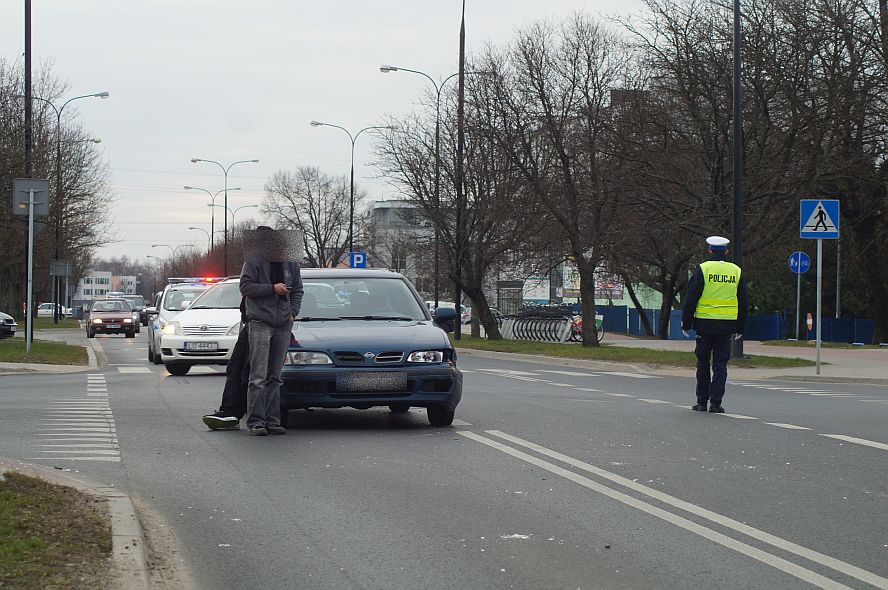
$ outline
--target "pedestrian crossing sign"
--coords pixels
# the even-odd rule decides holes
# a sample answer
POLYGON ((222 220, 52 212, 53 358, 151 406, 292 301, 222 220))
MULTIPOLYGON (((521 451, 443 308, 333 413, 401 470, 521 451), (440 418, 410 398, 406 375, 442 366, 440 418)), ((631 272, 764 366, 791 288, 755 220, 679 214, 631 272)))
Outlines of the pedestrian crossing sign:
POLYGON ((800 237, 804 239, 839 239, 839 200, 817 199, 802 199, 800 203, 800 237))

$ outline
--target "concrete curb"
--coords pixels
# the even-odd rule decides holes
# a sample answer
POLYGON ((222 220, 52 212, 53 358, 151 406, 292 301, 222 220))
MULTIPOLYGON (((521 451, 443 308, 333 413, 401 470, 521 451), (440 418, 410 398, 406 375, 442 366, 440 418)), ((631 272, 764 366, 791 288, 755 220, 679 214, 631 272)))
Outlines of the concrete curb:
POLYGON ((86 480, 43 466, 23 462, 11 459, 0 459, 0 473, 13 471, 42 479, 51 483, 70 487, 87 494, 106 499, 111 523, 112 539, 112 560, 115 571, 115 587, 127 590, 146 590, 150 588, 150 582, 148 562, 148 550, 143 531, 134 504, 129 496, 112 487, 98 485, 86 480))
POLYGON ((85 342, 81 344, 86 350, 88 361, 88 365, 59 365, 40 363, 4 363, 0 362, 0 375, 31 374, 37 373, 42 374, 60 374, 73 373, 94 370, 100 367, 101 363, 97 354, 97 350, 101 353, 101 347, 97 348, 97 343, 92 340, 88 340, 84 337, 85 342))
MULTIPOLYGON (((631 372, 655 375, 695 378, 695 368, 678 368, 661 365, 632 364, 607 361, 596 361, 539 355, 533 355, 462 348, 457 348, 457 354, 461 356, 519 361, 529 363, 565 366, 593 370, 631 372)), ((888 379, 821 375, 817 376, 792 374, 783 373, 787 369, 751 369, 732 367, 729 363, 729 380, 751 379, 756 380, 777 380, 830 383, 853 383, 875 385, 888 385, 888 379)))

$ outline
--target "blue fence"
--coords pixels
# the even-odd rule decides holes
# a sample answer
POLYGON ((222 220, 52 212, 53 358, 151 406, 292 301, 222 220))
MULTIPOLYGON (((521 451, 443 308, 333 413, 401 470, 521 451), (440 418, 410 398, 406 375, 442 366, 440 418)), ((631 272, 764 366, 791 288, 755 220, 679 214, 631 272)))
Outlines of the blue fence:
MULTIPOLYGON (((839 342, 872 344, 874 327, 872 320, 866 319, 844 318, 823 318, 821 327, 822 331, 822 340, 826 342, 839 342)), ((807 336, 809 340, 816 340, 816 330, 809 330, 807 336)))

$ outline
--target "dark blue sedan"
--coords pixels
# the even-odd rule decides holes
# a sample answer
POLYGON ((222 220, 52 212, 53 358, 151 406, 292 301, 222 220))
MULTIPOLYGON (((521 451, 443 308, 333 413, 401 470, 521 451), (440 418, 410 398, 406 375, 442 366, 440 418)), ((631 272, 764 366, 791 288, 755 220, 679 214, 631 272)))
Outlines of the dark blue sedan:
POLYGON ((445 330, 456 324, 454 309, 439 309, 433 317, 414 288, 403 275, 392 271, 349 269, 302 269, 305 292, 301 311, 294 324, 293 334, 282 374, 283 384, 281 391, 282 423, 286 425, 288 410, 313 407, 328 408, 349 407, 363 409, 378 406, 388 406, 392 412, 406 412, 411 407, 425 407, 432 426, 446 426, 451 424, 462 393, 462 375, 456 366, 456 353, 445 330))

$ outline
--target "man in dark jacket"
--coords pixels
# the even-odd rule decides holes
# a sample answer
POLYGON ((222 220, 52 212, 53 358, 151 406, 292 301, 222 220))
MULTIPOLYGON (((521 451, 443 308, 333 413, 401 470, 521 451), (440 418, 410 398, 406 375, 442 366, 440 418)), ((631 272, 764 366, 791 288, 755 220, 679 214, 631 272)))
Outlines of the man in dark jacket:
POLYGON ((240 276, 240 292, 245 298, 246 315, 250 318, 248 326, 250 375, 247 393, 247 424, 251 435, 285 434, 285 430, 280 424, 280 398, 281 372, 291 336, 293 322, 300 309, 304 291, 299 264, 295 260, 283 261, 282 255, 287 249, 279 245, 281 233, 261 225, 250 238, 255 243, 264 245, 261 255, 254 254, 246 257, 240 276))
POLYGON ((246 402, 250 368, 249 359, 248 320, 245 309, 245 300, 243 296, 240 304, 241 320, 239 334, 226 367, 226 378, 219 410, 211 414, 204 415, 202 420, 211 430, 238 430, 240 420, 246 412, 246 402))
POLYGON ((724 413, 722 403, 727 377, 727 366, 731 351, 731 334, 735 335, 735 339, 741 338, 745 328, 748 303, 745 280, 741 275, 740 267, 726 260, 729 240, 720 236, 712 236, 706 239, 709 249, 710 259, 696 268, 689 281, 685 296, 682 318, 682 329, 686 337, 692 327, 696 332, 697 381, 696 390, 697 403, 691 409, 698 411, 707 411, 718 413, 724 413), (710 374, 710 357, 712 362, 712 371, 710 374))

